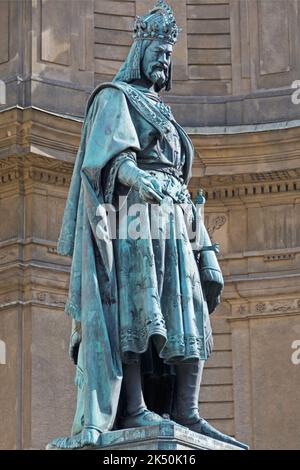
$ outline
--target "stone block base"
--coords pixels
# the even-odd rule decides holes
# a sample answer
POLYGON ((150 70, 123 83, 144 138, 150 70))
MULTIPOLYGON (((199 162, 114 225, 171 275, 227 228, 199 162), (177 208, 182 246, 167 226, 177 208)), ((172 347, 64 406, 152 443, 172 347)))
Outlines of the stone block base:
POLYGON ((231 445, 222 442, 191 431, 184 427, 167 421, 159 425, 153 426, 128 429, 109 432, 102 435, 99 440, 99 450, 155 450, 157 451, 166 450, 243 450, 241 448, 231 445))

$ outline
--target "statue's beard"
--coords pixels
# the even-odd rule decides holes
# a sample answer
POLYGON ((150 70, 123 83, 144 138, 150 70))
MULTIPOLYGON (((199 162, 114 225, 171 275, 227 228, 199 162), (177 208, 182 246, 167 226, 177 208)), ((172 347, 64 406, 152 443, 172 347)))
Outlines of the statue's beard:
POLYGON ((160 89, 162 89, 165 85, 167 81, 168 77, 168 76, 167 72, 164 69, 158 68, 157 67, 153 69, 150 74, 150 78, 153 84, 154 84, 160 89))

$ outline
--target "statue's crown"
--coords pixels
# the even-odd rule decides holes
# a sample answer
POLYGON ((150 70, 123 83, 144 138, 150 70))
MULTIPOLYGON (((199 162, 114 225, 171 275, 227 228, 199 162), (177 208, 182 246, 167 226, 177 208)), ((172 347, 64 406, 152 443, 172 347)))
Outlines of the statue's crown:
POLYGON ((139 40, 149 40, 160 39, 171 44, 175 44, 177 40, 178 35, 181 30, 177 25, 172 8, 162 0, 158 0, 153 9, 146 15, 141 17, 137 16, 135 20, 133 38, 139 40))

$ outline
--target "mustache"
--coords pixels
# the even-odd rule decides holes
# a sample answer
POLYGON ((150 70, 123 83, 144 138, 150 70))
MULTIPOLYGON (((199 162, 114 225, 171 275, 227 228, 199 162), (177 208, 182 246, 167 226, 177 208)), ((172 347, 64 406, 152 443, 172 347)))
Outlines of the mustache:
POLYGON ((162 71, 167 75, 169 71, 169 67, 168 66, 156 63, 157 64, 153 64, 153 66, 151 68, 151 72, 160 71, 162 71))

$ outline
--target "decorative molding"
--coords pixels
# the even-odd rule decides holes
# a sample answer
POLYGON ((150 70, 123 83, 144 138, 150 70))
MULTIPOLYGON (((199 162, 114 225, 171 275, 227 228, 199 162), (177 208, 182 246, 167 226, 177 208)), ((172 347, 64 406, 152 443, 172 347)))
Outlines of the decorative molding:
POLYGON ((237 184, 242 184, 261 183, 272 181, 284 181, 288 179, 300 178, 300 168, 296 168, 291 170, 273 171, 243 174, 221 175, 213 175, 209 177, 204 177, 200 180, 206 182, 206 178, 211 186, 227 186, 237 184))
POLYGON ((300 313, 300 298, 284 299, 280 299, 261 301, 256 303, 252 302, 237 304, 234 303, 232 306, 232 318, 229 318, 234 320, 239 319, 245 319, 260 316, 258 317, 277 314, 279 315, 286 314, 300 313))
POLYGON ((289 299, 285 300, 280 299, 273 301, 260 302, 255 305, 255 312, 262 314, 277 313, 287 313, 300 311, 300 299, 289 299))
POLYGON ((296 253, 283 253, 281 254, 265 255, 264 257, 264 261, 267 262, 277 261, 290 260, 294 260, 296 255, 294 254, 296 253))
POLYGON ((196 193, 200 187, 203 189, 206 199, 210 201, 214 200, 221 201, 232 199, 238 199, 250 197, 265 196, 269 197, 278 194, 281 198, 283 194, 300 192, 300 169, 278 172, 270 172, 254 174, 236 175, 228 175, 220 177, 204 177, 202 178, 192 177, 190 184, 191 191, 196 193))
POLYGON ((58 166, 55 170, 43 169, 31 167, 30 169, 29 176, 33 181, 37 181, 53 185, 60 186, 69 187, 71 178, 70 174, 68 175, 60 174, 60 170, 58 166))
POLYGON ((49 158, 30 155, 31 156, 13 157, 8 157, 0 159, 0 185, 10 184, 18 179, 27 180, 38 181, 49 184, 59 186, 69 187, 73 168, 72 164, 65 162, 53 160, 49 158))
POLYGON ((66 299, 66 294, 64 295, 59 294, 56 292, 43 291, 39 291, 33 290, 32 293, 32 297, 31 299, 33 302, 36 301, 40 303, 54 305, 64 306, 66 299))
POLYGON ((207 200, 224 200, 228 199, 246 197, 275 194, 295 193, 300 191, 300 168, 286 170, 267 172, 236 174, 217 176, 216 175, 200 177, 193 177, 190 184, 193 191, 197 191, 199 187, 203 188, 207 200))

